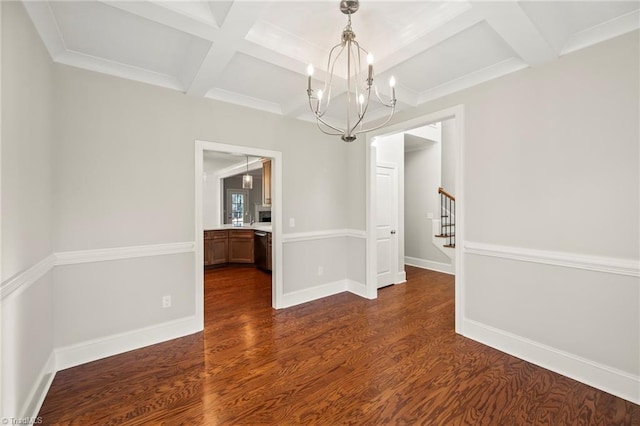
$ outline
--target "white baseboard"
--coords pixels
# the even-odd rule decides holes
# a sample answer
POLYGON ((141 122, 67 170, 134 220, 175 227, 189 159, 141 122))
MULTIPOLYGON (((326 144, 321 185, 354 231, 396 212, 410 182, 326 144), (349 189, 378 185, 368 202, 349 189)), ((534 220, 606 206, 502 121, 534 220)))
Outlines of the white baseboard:
POLYGON ((640 377, 563 351, 519 336, 469 319, 464 318, 463 335, 467 337, 514 356, 560 374, 576 380, 637 404, 640 404, 640 377))
POLYGON ((449 264, 438 262, 417 258, 405 256, 405 264, 407 265, 435 271, 452 275, 456 274, 455 273, 455 267, 453 264, 449 264))
POLYGON ((52 351, 45 364, 38 375, 38 378, 35 382, 20 412, 20 418, 28 418, 35 419, 37 416, 41 408, 50 387, 56 374, 55 365, 55 355, 52 351))
POLYGON ((183 318, 143 328, 109 336, 55 349, 55 367, 57 371, 125 352, 192 334, 201 331, 197 326, 195 316, 183 318))
POLYGON ((367 289, 365 284, 349 279, 336 281, 310 288, 289 293, 284 294, 284 308, 312 301, 347 291, 361 297, 369 299, 367 295, 367 289))
POLYGON ((346 290, 358 296, 368 299, 367 294, 367 289, 365 284, 352 280, 348 279, 346 281, 346 290))
POLYGON ((285 293, 283 296, 283 308, 285 308, 304 303, 325 297, 331 296, 343 292, 347 291, 347 280, 340 280, 305 289, 296 291, 289 293, 285 293))

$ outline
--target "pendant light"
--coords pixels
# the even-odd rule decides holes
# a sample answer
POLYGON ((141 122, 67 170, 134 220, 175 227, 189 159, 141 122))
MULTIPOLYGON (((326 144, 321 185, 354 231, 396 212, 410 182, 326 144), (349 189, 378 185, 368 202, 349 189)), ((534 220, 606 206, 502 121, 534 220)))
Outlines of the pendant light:
POLYGON ((243 177, 242 182, 242 188, 245 189, 252 189, 253 185, 253 177, 249 173, 248 156, 246 156, 246 160, 247 164, 246 173, 243 177))

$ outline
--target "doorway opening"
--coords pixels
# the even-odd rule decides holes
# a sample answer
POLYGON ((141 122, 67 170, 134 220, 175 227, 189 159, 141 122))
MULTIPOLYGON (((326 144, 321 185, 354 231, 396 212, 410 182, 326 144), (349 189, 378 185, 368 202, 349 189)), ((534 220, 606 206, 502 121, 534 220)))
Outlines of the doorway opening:
MULTIPOLYGON (((262 203, 251 202, 250 191, 236 191, 235 198, 230 191, 231 203, 226 207, 221 207, 225 204, 226 194, 219 175, 215 176, 216 184, 207 186, 213 188, 213 193, 204 193, 207 176, 204 172, 205 154, 215 153, 222 159, 227 158, 230 163, 234 162, 233 158, 242 158, 242 172, 251 173, 250 169, 262 168, 261 161, 269 161, 268 176, 269 185, 268 198, 269 205, 268 226, 271 233, 271 306, 276 309, 280 308, 283 297, 282 262, 282 158, 282 152, 242 146, 203 141, 195 141, 195 248, 195 301, 196 321, 200 329, 204 329, 204 244, 205 228, 213 228, 238 225, 251 232, 254 226, 257 230, 261 224, 254 221, 264 210, 262 203), (245 165, 245 157, 252 159, 253 164, 245 165), (228 210, 231 215, 229 224, 225 225, 228 210), (205 208, 210 210, 211 214, 204 215, 205 208)), ((230 164, 225 171, 228 176, 233 175, 234 166, 230 164)), ((266 220, 267 214, 261 217, 266 220)), ((212 173, 210 178, 214 178, 212 173)))
POLYGON ((463 203, 463 147, 464 143, 463 106, 454 107, 401 123, 367 134, 366 152, 367 232, 367 254, 366 279, 367 297, 376 299, 378 288, 391 284, 398 284, 407 281, 403 265, 418 262, 415 266, 424 267, 455 275, 455 316, 456 332, 461 333, 463 305, 463 266, 462 250, 464 238, 463 203), (454 187, 448 191, 456 193, 455 232, 456 246, 436 248, 435 236, 453 213, 446 218, 440 205, 439 189, 443 184, 454 187), (443 156, 442 124, 446 122, 447 158, 443 156), (410 163, 424 160, 432 161, 431 165, 410 163), (447 250, 454 261, 447 263, 447 250), (410 251, 410 257, 405 252, 405 247, 410 251), (445 161, 447 170, 442 174, 445 161), (405 241, 409 241, 411 245, 405 246, 405 241), (393 179, 394 171, 398 179, 393 179))

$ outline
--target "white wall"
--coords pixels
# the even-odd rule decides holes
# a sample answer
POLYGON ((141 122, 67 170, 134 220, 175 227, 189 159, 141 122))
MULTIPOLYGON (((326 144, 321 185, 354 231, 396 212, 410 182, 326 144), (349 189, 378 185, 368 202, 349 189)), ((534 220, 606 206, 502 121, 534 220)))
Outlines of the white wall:
POLYGON ((456 192, 455 178, 456 174, 456 156, 455 154, 457 149, 456 145, 455 130, 455 120, 449 119, 441 122, 441 135, 442 149, 441 158, 441 169, 442 173, 441 178, 441 185, 446 191, 455 196, 456 192))
POLYGON ((2 218, 1 229, 2 333, 2 361, 0 375, 2 379, 2 402, 0 418, 32 416, 30 398, 40 385, 50 377, 48 363, 53 347, 52 279, 47 267, 37 271, 37 265, 52 255, 52 198, 51 193, 52 117, 51 113, 53 85, 50 59, 20 2, 2 2, 2 105, 1 188, 2 218))
POLYGON ((465 229, 464 254, 462 261, 464 334, 626 398, 640 402, 640 323, 638 266, 640 225, 639 104, 639 31, 564 56, 551 63, 517 72, 396 115, 395 124, 458 105, 464 105, 464 193, 455 194, 464 204, 465 229))
POLYGON ((206 180, 203 180, 203 227, 205 230, 218 226, 222 223, 221 216, 221 209, 222 201, 220 188, 221 184, 220 180, 213 171, 205 169, 206 180))
MULTIPOLYGON (((405 256, 412 259, 414 263, 423 265, 427 262, 436 262, 440 264, 451 265, 451 260, 444 253, 433 244, 433 220, 440 219, 440 211, 438 189, 441 183, 441 159, 442 143, 438 141, 425 141, 424 148, 417 150, 406 152, 404 156, 405 170, 405 256), (434 216, 432 220, 428 216, 429 212, 434 216)), ((416 137, 410 135, 404 137, 416 137)))
MULTIPOLYGON (((194 240, 194 140, 206 140, 281 151, 283 155, 283 212, 285 233, 301 233, 346 229, 348 214, 345 209, 347 193, 343 184, 346 179, 345 144, 338 139, 323 136, 311 124, 241 107, 186 96, 173 91, 63 66, 56 64, 57 147, 55 155, 56 173, 54 184, 56 196, 56 252, 187 242, 194 240), (288 226, 290 217, 295 218, 295 229, 288 226), (315 161, 307 161, 312 154, 315 161)), ((59 285, 61 301, 67 297, 78 304, 85 300, 90 306, 98 300, 109 300, 115 304, 112 314, 106 310, 97 318, 87 318, 82 310, 70 313, 56 310, 63 324, 84 321, 82 334, 61 330, 57 342, 66 345, 83 342, 90 336, 98 338, 175 319, 175 312, 194 313, 193 300, 176 298, 173 309, 157 311, 163 294, 185 294, 185 288, 193 292, 193 265, 187 262, 174 264, 172 281, 161 287, 141 268, 131 267, 126 286, 121 286, 115 281, 121 266, 116 263, 65 266, 64 283, 59 285), (131 312, 125 299, 133 296, 139 303, 139 312, 131 312), (76 293, 81 282, 87 290, 85 299, 76 293), (97 278, 97 274, 112 279, 97 278)), ((299 270, 284 250, 284 277, 294 277, 296 286, 311 287, 334 279, 329 270, 319 280, 316 270, 299 270)), ((315 243, 299 243, 297 253, 311 258, 326 255, 315 243)), ((56 278, 62 280, 62 272, 56 278)))

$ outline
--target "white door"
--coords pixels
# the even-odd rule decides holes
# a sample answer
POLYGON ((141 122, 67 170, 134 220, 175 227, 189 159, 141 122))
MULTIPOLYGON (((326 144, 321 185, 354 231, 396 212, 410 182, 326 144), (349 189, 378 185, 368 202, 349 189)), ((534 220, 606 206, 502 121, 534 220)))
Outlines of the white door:
POLYGON ((398 199, 397 192, 397 170, 396 165, 388 164, 383 165, 378 164, 376 168, 376 235, 377 257, 377 289, 395 283, 395 277, 397 269, 398 243, 397 232, 398 199))

